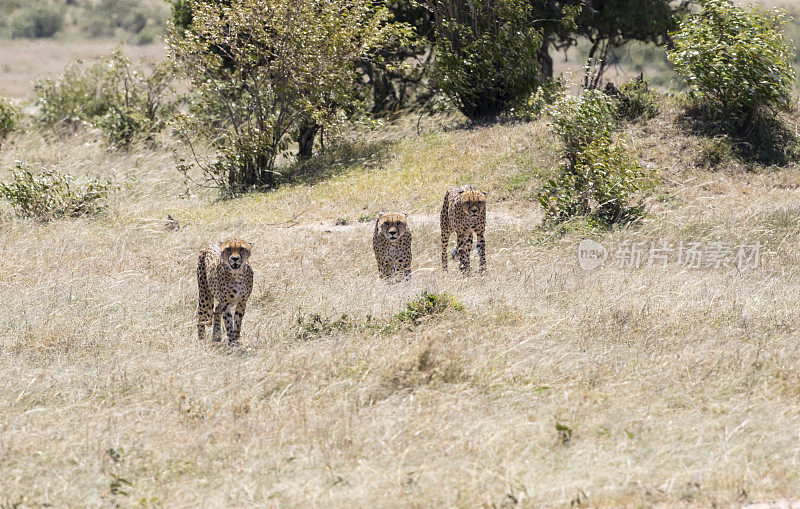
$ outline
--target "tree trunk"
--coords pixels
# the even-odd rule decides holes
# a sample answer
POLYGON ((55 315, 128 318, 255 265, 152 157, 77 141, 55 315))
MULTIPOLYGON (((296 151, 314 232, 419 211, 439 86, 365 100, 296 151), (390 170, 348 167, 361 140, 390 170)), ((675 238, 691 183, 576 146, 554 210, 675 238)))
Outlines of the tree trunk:
POLYGON ((538 56, 542 70, 542 74, 547 78, 552 79, 553 75, 553 60, 549 53, 549 41, 543 40, 541 45, 539 49, 538 56))
POLYGON ((298 142, 299 146, 297 155, 298 159, 305 160, 311 158, 313 151, 314 139, 321 126, 311 121, 304 120, 299 128, 298 137, 298 142))

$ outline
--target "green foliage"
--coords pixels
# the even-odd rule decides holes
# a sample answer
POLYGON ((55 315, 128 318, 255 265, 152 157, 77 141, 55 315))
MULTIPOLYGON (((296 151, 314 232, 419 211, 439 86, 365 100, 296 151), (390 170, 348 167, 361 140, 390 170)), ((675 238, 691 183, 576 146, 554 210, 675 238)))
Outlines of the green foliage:
POLYGON ((149 72, 135 66, 118 51, 98 59, 87 67, 78 62, 69 65, 58 78, 40 80, 35 85, 37 104, 40 108, 40 120, 49 127, 74 129, 82 125, 99 126, 113 145, 124 147, 136 140, 149 138, 156 132, 162 129, 176 108, 176 103, 169 96, 173 73, 169 64, 159 64, 149 72))
POLYGON ((404 310, 397 315, 398 320, 418 325, 424 317, 443 313, 449 309, 453 309, 457 311, 463 311, 464 307, 453 296, 448 293, 431 293, 426 290, 418 297, 407 304, 404 310))
POLYGON ((20 116, 20 112, 12 102, 6 98, 0 97, 0 146, 2 146, 2 142, 6 137, 17 129, 19 125, 20 116))
POLYGON ((761 110, 789 110, 791 106, 791 95, 795 74, 792 64, 794 52, 781 33, 781 29, 786 22, 785 12, 778 10, 764 10, 758 6, 738 7, 726 0, 704 0, 702 11, 688 16, 680 22, 678 30, 673 34, 674 47, 668 54, 678 73, 683 76, 695 95, 718 115, 738 120, 741 125, 750 124, 761 110))
POLYGON ((345 109, 357 109, 355 62, 368 58, 401 29, 389 21, 388 11, 370 0, 232 0, 228 2, 189 1, 190 13, 175 10, 170 32, 169 51, 171 59, 183 69, 191 80, 197 97, 190 114, 182 117, 182 125, 189 141, 196 135, 209 141, 219 156, 210 164, 194 161, 201 168, 205 180, 229 196, 254 188, 275 188, 279 180, 275 165, 277 156, 288 151, 291 135, 302 122, 324 126, 327 134, 343 122, 345 109), (189 28, 178 26, 188 19, 192 20, 189 28))
POLYGON ((611 83, 607 83, 605 91, 607 95, 615 99, 618 118, 629 121, 640 119, 650 119, 656 116, 660 111, 658 104, 658 95, 650 87, 647 81, 641 75, 636 78, 626 83, 617 88, 611 83))
POLYGON ((597 90, 586 90, 578 97, 565 94, 547 110, 552 118, 552 126, 563 142, 562 154, 565 160, 561 165, 558 177, 551 179, 537 195, 537 199, 544 208, 549 221, 559 223, 577 216, 584 216, 599 226, 606 227, 616 224, 628 224, 638 219, 644 211, 641 198, 635 199, 638 193, 648 189, 652 184, 652 180, 636 161, 631 159, 624 146, 611 138, 615 123, 616 110, 612 99, 597 90))
POLYGON ((631 205, 632 200, 638 192, 649 188, 652 184, 651 180, 638 163, 630 158, 624 146, 604 138, 599 138, 586 146, 578 153, 574 164, 562 163, 559 176, 549 181, 536 198, 544 208, 549 220, 558 223, 577 216, 585 216, 602 227, 608 227, 614 224, 629 224, 639 219, 645 209, 640 199, 631 205))
POLYGON ((11 171, 11 180, 7 182, 0 182, 0 196, 8 200, 21 217, 31 217, 46 221, 62 217, 75 217, 98 214, 105 208, 108 195, 117 188, 111 182, 94 177, 79 185, 70 174, 59 172, 51 168, 35 170, 29 166, 19 163, 11 171))
POLYGON ((616 126, 615 120, 616 108, 613 100, 602 92, 593 90, 584 90, 581 95, 573 96, 562 90, 560 96, 546 111, 551 117, 550 124, 555 134, 561 138, 563 145, 563 154, 569 162, 574 164, 583 149, 599 139, 609 139, 616 126))
POLYGON ((305 314, 299 313, 296 320, 298 328, 296 334, 296 338, 300 340, 306 341, 329 335, 338 332, 343 332, 353 327, 352 322, 345 313, 337 318, 329 318, 316 313, 305 314))
POLYGON ((436 59, 433 76, 438 86, 447 97, 451 99, 461 112, 471 120, 490 119, 524 103, 543 81, 538 55, 542 41, 540 32, 532 27, 530 3, 517 0, 428 0, 428 5, 434 15, 436 39, 436 59))
POLYGON ((50 38, 60 31, 64 24, 64 15, 61 9, 57 6, 49 3, 36 2, 32 5, 16 9, 9 18, 7 23, 11 37, 16 38, 50 38))

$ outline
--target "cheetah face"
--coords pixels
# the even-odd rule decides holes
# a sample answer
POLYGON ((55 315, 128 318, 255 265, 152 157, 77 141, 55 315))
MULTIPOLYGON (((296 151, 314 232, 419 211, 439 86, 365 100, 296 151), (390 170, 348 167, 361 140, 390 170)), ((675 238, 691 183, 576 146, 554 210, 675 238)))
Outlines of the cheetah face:
POLYGON ((235 273, 237 271, 247 264, 251 251, 251 246, 249 243, 242 241, 227 241, 221 245, 222 251, 222 258, 235 273))
POLYGON ((486 199, 485 193, 473 190, 469 190, 461 195, 461 206, 466 216, 472 220, 477 220, 482 212, 485 211, 486 199))
POLYGON ((391 243, 395 242, 403 236, 408 231, 407 220, 407 214, 403 213, 390 213, 380 215, 378 221, 378 226, 382 235, 384 235, 391 243))

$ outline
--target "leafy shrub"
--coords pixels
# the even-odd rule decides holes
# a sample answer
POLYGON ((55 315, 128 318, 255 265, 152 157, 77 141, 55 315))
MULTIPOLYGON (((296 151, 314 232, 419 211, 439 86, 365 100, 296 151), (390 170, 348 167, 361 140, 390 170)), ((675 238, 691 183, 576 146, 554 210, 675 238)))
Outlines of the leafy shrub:
POLYGON ((427 0, 434 17, 436 33, 436 60, 434 70, 434 79, 445 95, 452 99, 460 111, 472 121, 492 118, 526 101, 534 90, 543 82, 538 54, 542 41, 540 32, 533 28, 530 4, 517 0, 427 0))
POLYGON ((682 75, 696 95, 719 115, 737 119, 741 125, 748 125, 762 109, 774 110, 788 110, 795 74, 792 64, 794 53, 790 45, 785 42, 780 30, 786 22, 785 12, 778 10, 764 10, 758 6, 738 7, 727 0, 704 0, 701 12, 689 15, 679 23, 679 28, 673 35, 674 47, 668 54, 678 73, 682 75))
POLYGON ((159 64, 149 73, 134 65, 119 52, 100 58, 87 67, 79 61, 68 66, 63 74, 56 79, 46 79, 36 82, 35 87, 41 120, 46 126, 76 128, 82 125, 99 126, 113 145, 125 147, 137 139, 145 139, 161 129, 171 117, 176 107, 176 102, 169 97, 170 85, 173 78, 171 67, 167 64, 159 64))
POLYGON ((74 177, 66 173, 60 173, 50 168, 35 170, 28 166, 19 163, 11 170, 11 180, 7 182, 0 182, 0 195, 10 202, 21 217, 31 217, 43 220, 50 220, 61 217, 76 217, 97 214, 105 208, 107 196, 116 188, 110 181, 94 177, 81 184, 76 183, 74 177))
POLYGON ((545 210, 548 220, 557 223, 578 216, 585 216, 599 226, 606 227, 615 224, 628 224, 638 219, 644 210, 641 198, 636 201, 636 194, 650 187, 651 179, 638 163, 630 158, 624 146, 612 139, 615 122, 616 109, 612 99, 598 90, 586 90, 578 97, 565 94, 547 110, 553 119, 551 124, 563 143, 562 155, 565 159, 560 166, 559 176, 548 181, 536 198, 545 210))
POLYGON ((423 317, 440 314, 449 309, 453 309, 459 311, 463 311, 464 307, 453 296, 448 293, 430 293, 426 290, 418 297, 407 304, 404 310, 397 315, 398 320, 409 322, 417 326, 423 317))
POLYGON ((625 83, 618 88, 611 83, 607 83, 605 91, 607 95, 615 100, 618 118, 625 120, 632 121, 638 119, 650 119, 656 116, 660 111, 658 104, 658 97, 655 91, 651 89, 647 81, 641 75, 630 81, 625 83))
POLYGON ((48 3, 17 9, 8 21, 11 37, 16 38, 49 38, 54 36, 63 27, 64 21, 64 16, 60 8, 48 3))
POLYGON ((12 102, 0 96, 0 147, 2 144, 2 140, 6 138, 11 133, 17 129, 19 124, 20 114, 18 110, 12 102))
POLYGON ((616 108, 613 100, 599 90, 588 89, 578 96, 574 96, 562 91, 559 97, 546 111, 551 118, 550 124, 555 134, 561 138, 563 145, 563 154, 571 164, 575 163, 579 154, 596 140, 609 138, 616 127, 615 120, 616 108))
POLYGON ((545 209, 548 219, 556 223, 578 216, 585 216, 594 221, 599 226, 607 227, 614 224, 628 224, 638 220, 645 208, 641 199, 635 200, 636 194, 650 187, 651 179, 638 163, 630 158, 624 146, 604 138, 599 138, 586 146, 578 153, 574 165, 567 162, 561 164, 559 177, 549 180, 537 197, 538 201, 545 209))

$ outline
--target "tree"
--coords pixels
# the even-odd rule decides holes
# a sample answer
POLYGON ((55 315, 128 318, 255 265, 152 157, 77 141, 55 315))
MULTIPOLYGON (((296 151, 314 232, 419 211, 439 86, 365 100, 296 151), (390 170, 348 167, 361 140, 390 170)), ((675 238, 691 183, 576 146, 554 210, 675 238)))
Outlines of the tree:
POLYGON ((184 117, 190 129, 210 140, 217 153, 216 160, 209 164, 194 160, 202 167, 206 178, 230 196, 250 188, 268 188, 278 185, 275 158, 287 149, 290 135, 303 122, 312 122, 321 126, 334 126, 342 120, 342 109, 355 106, 354 75, 356 62, 367 58, 383 45, 397 27, 388 22, 388 10, 370 0, 231 0, 224 2, 189 0, 191 29, 184 29, 172 22, 168 41, 169 55, 185 70, 198 96, 192 114, 184 117))
POLYGON ((427 5, 433 14, 436 39, 436 64, 434 70, 434 80, 465 116, 474 121, 494 118, 529 97, 541 82, 541 68, 537 57, 541 43, 541 34, 533 25, 530 6, 524 0, 428 0, 427 5))
POLYGON ((576 44, 579 37, 586 37, 591 44, 588 56, 589 60, 600 65, 600 70, 584 84, 592 89, 598 85, 611 51, 633 40, 667 46, 671 41, 669 33, 676 28, 678 15, 685 13, 694 0, 530 0, 533 17, 543 32, 543 40, 539 57, 546 74, 552 76, 552 59, 549 51, 554 48, 563 49, 576 44), (575 8, 579 8, 574 24, 562 22, 575 8))

